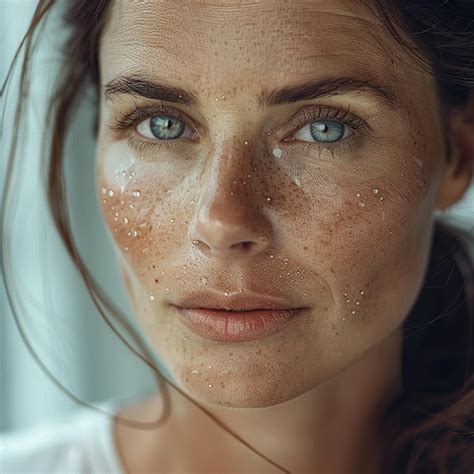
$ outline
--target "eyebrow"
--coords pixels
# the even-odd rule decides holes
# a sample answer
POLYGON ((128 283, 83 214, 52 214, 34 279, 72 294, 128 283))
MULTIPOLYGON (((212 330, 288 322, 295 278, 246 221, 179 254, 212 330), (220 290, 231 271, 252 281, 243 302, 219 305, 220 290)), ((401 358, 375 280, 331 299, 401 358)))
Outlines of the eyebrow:
MULTIPOLYGON (((350 92, 363 91, 381 100, 392 109, 400 105, 393 91, 385 85, 380 84, 372 79, 360 79, 352 77, 335 77, 314 81, 310 81, 282 88, 262 91, 258 98, 261 108, 332 96, 350 92)), ((179 103, 191 106, 199 106, 198 93, 174 86, 135 76, 118 76, 105 85, 104 92, 106 100, 113 100, 114 97, 125 94, 156 100, 179 103)))

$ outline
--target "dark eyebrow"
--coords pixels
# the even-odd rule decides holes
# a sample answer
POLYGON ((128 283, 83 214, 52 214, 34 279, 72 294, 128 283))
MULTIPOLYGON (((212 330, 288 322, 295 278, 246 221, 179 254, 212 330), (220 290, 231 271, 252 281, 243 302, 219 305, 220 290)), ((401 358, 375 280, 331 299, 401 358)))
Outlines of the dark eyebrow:
POLYGON ((268 92, 264 92, 261 99, 261 104, 263 107, 314 99, 336 95, 346 92, 365 91, 381 99, 392 108, 398 107, 399 103, 394 93, 388 88, 370 79, 359 79, 351 77, 338 77, 334 78, 322 79, 318 81, 312 81, 293 86, 288 86, 281 89, 275 89, 268 92))
MULTIPOLYGON (((381 99, 392 108, 398 107, 399 103, 395 95, 389 88, 369 79, 359 79, 351 77, 337 77, 303 83, 269 91, 263 91, 259 97, 259 103, 261 108, 331 96, 347 92, 365 91, 381 99)), ((104 91, 106 100, 111 100, 115 96, 122 94, 127 94, 156 100, 179 103, 191 106, 199 106, 199 101, 195 92, 134 76, 121 76, 111 80, 105 87, 104 91)))
POLYGON ((110 100, 115 96, 122 94, 128 94, 156 100, 180 103, 187 105, 197 106, 199 102, 195 93, 173 86, 164 84, 133 76, 121 76, 115 78, 105 85, 104 92, 106 100, 110 100))

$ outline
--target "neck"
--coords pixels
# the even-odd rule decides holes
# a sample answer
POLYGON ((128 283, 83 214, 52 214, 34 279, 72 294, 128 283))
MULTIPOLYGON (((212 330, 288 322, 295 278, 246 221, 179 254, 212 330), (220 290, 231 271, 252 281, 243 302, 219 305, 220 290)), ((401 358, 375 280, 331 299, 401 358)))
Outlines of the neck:
MULTIPOLYGON (((317 472, 321 474, 378 474, 379 457, 382 449, 381 441, 377 435, 380 419, 388 405, 401 390, 401 366, 402 332, 400 327, 387 338, 366 352, 356 361, 332 379, 298 397, 283 403, 263 408, 231 408, 201 404, 231 431, 243 439, 257 451, 289 472, 317 472)), ((240 472, 276 473, 276 468, 256 454, 214 423, 200 410, 178 393, 170 389, 173 416, 167 421, 166 435, 163 428, 140 435, 141 441, 132 445, 141 446, 140 467, 163 466, 164 455, 169 460, 168 468, 176 468, 172 458, 179 459, 179 468, 191 472, 206 470, 232 471, 237 465, 240 472)), ((156 414, 147 401, 145 412, 156 414)), ((154 414, 146 417, 153 420, 154 414)))
MULTIPOLYGON (((380 419, 388 405, 401 390, 401 327, 387 338, 365 353, 336 377, 292 400, 266 408, 236 408, 204 406, 226 426, 260 452, 286 469, 295 472, 316 472, 336 474, 359 473, 377 473, 377 454, 382 450, 377 435, 380 419)), ((231 440, 228 446, 224 441, 223 452, 228 452, 236 442, 231 440)))

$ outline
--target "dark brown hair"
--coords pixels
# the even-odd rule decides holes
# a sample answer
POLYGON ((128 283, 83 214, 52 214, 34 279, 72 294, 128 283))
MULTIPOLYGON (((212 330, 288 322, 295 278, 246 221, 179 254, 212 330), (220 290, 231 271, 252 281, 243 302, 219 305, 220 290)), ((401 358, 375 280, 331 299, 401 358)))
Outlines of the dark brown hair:
MULTIPOLYGON (((435 223, 431 256, 424 284, 416 301, 404 323, 404 339, 402 372, 403 390, 386 412, 381 424, 380 433, 384 440, 385 451, 382 455, 381 470, 384 474, 464 474, 472 471, 474 463, 474 386, 472 342, 474 296, 473 292, 474 258, 469 251, 474 239, 471 233, 441 221, 435 223)), ((47 115, 53 118, 51 126, 52 134, 45 142, 43 150, 49 157, 46 185, 49 206, 55 225, 101 316, 124 344, 153 370, 165 401, 165 409, 159 419, 151 423, 143 423, 118 417, 117 421, 131 426, 152 429, 165 422, 170 413, 166 384, 171 385, 224 429, 231 433, 251 450, 284 472, 288 471, 258 452, 162 375, 146 346, 122 313, 107 297, 86 267, 75 244, 65 203, 63 152, 70 121, 86 87, 91 86, 99 103, 98 43, 110 10, 111 0, 74 0, 69 3, 64 20, 71 29, 69 39, 64 49, 66 61, 47 115), (108 317, 109 312, 133 340, 140 349, 133 347, 108 317)), ((376 12, 394 37, 427 70, 436 77, 440 103, 447 115, 454 107, 466 107, 474 89, 474 4, 469 0, 377 0, 375 4, 376 12)), ((40 0, 30 27, 17 53, 23 48, 25 54, 21 72, 20 97, 27 97, 30 58, 33 49, 35 33, 55 2, 51 0, 40 0)), ((15 290, 8 277, 4 251, 0 255, 10 306, 21 336, 31 354, 55 385, 81 405, 93 408, 62 386, 37 355, 24 334, 15 302, 15 290)), ((17 143, 17 134, 12 142, 7 170, 3 206, 8 204, 9 185, 17 143)), ((14 127, 19 130, 24 102, 19 99, 14 127)), ((4 211, 0 230, 3 243, 5 227, 4 211)), ((98 118, 97 113, 92 132, 97 134, 98 118)))

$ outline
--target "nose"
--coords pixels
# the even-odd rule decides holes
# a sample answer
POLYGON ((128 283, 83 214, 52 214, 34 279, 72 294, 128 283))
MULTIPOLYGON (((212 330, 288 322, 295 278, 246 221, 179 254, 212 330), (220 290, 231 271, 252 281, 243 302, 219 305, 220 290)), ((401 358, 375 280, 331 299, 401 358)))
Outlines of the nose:
POLYGON ((228 157, 215 166, 207 176, 202 176, 203 184, 201 193, 189 226, 189 238, 194 246, 205 255, 209 257, 236 255, 254 256, 266 250, 272 244, 272 229, 270 221, 263 211, 263 207, 267 201, 252 191, 248 171, 242 170, 242 160, 238 171, 228 157))

